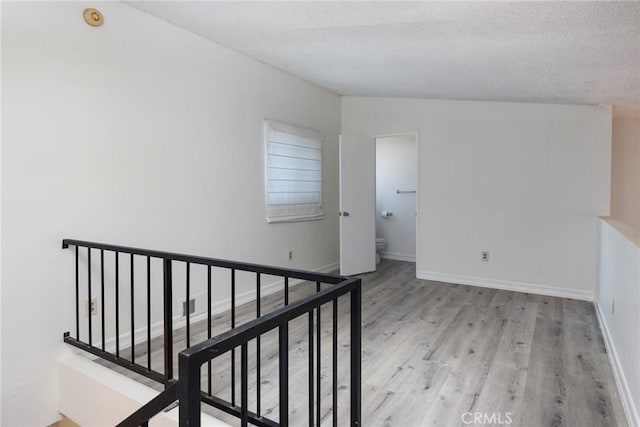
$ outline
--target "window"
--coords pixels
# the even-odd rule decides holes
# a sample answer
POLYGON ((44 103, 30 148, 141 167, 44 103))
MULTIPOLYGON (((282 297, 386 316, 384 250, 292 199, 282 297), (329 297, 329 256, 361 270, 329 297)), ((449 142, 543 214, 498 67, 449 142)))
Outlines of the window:
POLYGON ((316 130, 303 128, 271 120, 265 120, 266 219, 268 223, 315 220, 324 218, 322 192, 322 146, 323 136, 321 132, 316 130))

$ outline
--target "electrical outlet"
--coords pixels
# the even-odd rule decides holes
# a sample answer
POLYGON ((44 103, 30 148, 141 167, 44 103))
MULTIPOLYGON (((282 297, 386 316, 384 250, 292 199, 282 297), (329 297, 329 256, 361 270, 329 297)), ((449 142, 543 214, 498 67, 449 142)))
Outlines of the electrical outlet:
POLYGON ((482 251, 481 254, 481 261, 488 262, 489 262, 489 251, 482 251))
MULTIPOLYGON (((195 313, 196 309, 196 299, 192 297, 189 301, 189 305, 188 310, 189 308, 189 314, 191 314, 195 313)), ((186 301, 182 301, 182 316, 186 318, 187 312, 187 303, 186 301)))
POLYGON ((289 250, 288 253, 288 258, 290 262, 293 258, 293 250, 289 250))
POLYGON ((88 317, 90 313, 92 317, 97 315, 97 299, 92 297, 91 301, 86 300, 85 303, 85 308, 86 316, 88 317))

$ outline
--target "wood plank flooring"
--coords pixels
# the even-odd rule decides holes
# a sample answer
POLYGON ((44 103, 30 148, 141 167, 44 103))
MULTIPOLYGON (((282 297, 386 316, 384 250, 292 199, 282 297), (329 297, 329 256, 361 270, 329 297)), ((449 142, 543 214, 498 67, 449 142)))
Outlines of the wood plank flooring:
MULTIPOLYGON (((515 426, 627 426, 592 303, 581 301, 435 282, 415 279, 415 264, 384 260, 376 272, 363 276, 362 323, 362 410, 364 426, 434 426, 503 425, 509 421, 515 426)), ((308 317, 304 316, 290 323, 290 425, 295 426, 308 425, 308 317)), ((277 331, 273 331, 261 338, 261 413, 278 421, 277 331)), ((341 426, 349 425, 349 300, 347 296, 339 302, 338 420, 341 426)), ((322 309, 321 386, 321 425, 332 425, 331 400, 332 307, 330 303, 322 309)), ((212 362, 212 394, 230 400, 230 354, 212 362)), ((249 400, 251 411, 256 409, 256 348, 254 342, 249 348, 249 400)), ((253 318, 256 306, 253 302, 237 309, 238 325, 253 318)), ((272 295, 262 299, 262 314, 283 304, 282 295, 272 295)), ((223 313, 214 319, 214 335, 229 329, 229 314, 223 313)), ((291 301, 315 291, 315 285, 302 284, 291 289, 291 301)), ((206 339, 205 323, 192 325, 192 344, 206 339)), ((159 369, 163 362, 161 341, 153 342, 152 361, 159 369)), ((237 426, 238 420, 207 406, 206 412, 237 426)), ((176 336, 175 348, 185 348, 185 337, 182 329, 176 336)), ((239 403, 239 350, 236 356, 237 399, 239 403)), ((114 368, 154 387, 158 385, 119 368, 114 368)), ((141 362, 146 359, 144 345, 135 350, 141 362)), ((206 364, 203 370, 203 389, 208 389, 206 364)))

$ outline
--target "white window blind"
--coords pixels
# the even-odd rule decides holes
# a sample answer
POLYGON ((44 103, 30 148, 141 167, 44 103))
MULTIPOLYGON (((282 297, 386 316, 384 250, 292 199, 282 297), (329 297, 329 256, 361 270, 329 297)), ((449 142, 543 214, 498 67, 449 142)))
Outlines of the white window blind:
POLYGON ((266 217, 267 222, 285 222, 323 219, 322 178, 322 146, 323 136, 321 132, 316 130, 303 128, 272 120, 265 120, 266 217))

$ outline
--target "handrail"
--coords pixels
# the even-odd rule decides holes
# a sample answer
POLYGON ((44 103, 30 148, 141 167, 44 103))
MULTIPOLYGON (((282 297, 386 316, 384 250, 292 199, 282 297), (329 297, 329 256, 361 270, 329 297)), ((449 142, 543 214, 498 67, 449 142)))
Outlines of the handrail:
POLYGON ((212 266, 247 271, 276 276, 286 276, 291 278, 317 282, 318 281, 329 284, 338 284, 345 280, 344 277, 323 273, 316 273, 300 270, 276 267, 258 264, 233 261, 221 259, 190 255, 169 252, 123 246, 94 242, 71 239, 63 239, 62 244, 63 249, 73 246, 87 247, 137 255, 148 256, 152 257, 212 266))

